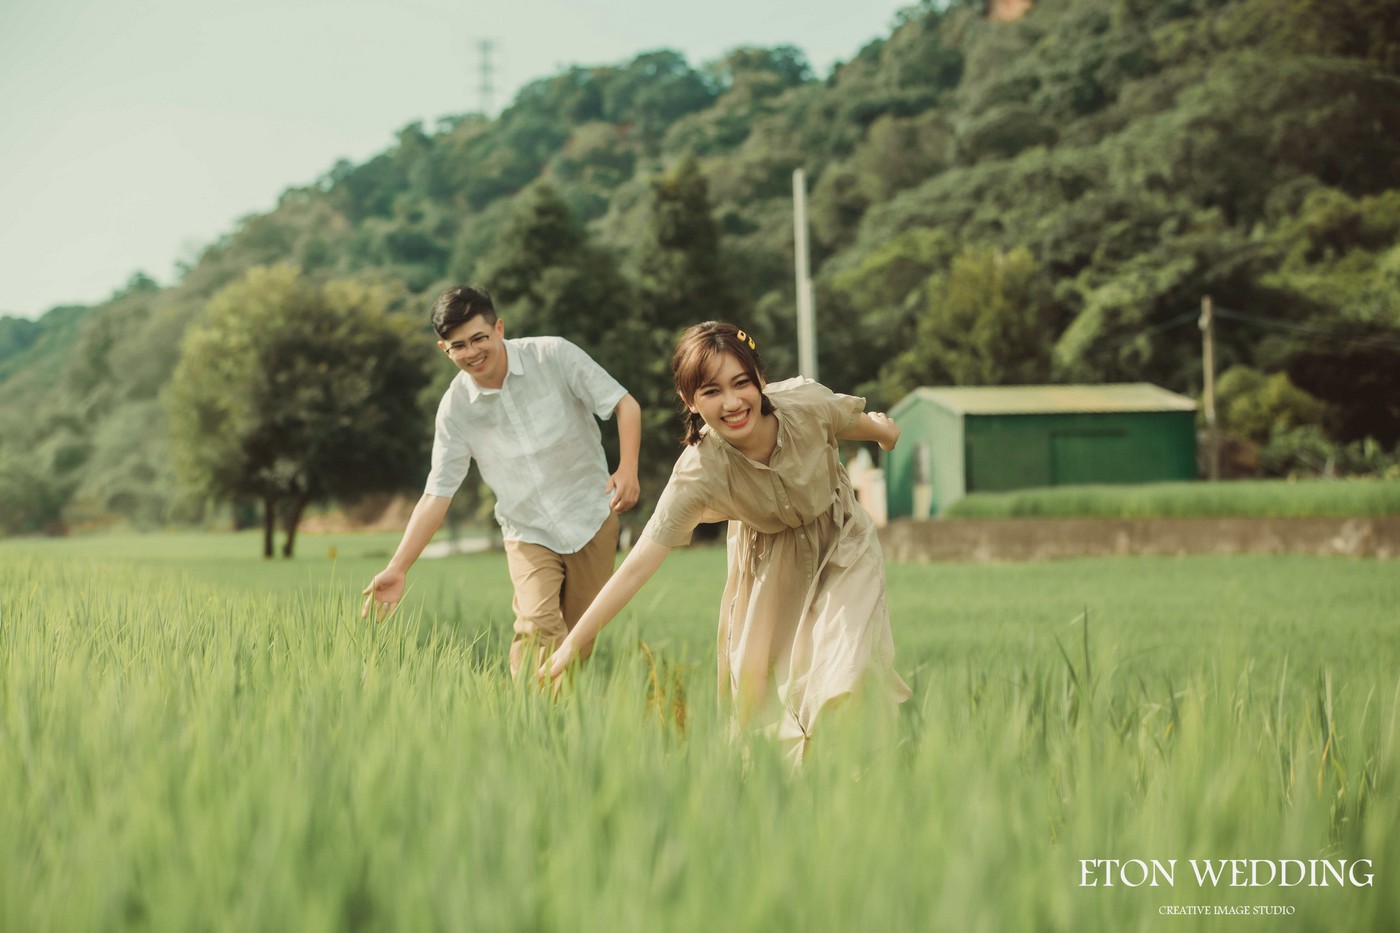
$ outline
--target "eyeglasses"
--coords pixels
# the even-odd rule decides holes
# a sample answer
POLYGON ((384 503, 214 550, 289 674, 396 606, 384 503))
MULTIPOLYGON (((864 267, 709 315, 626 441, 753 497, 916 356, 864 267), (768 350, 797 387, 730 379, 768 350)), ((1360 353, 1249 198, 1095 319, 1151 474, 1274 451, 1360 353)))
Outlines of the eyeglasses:
POLYGON ((490 331, 473 335, 467 342, 455 341, 443 348, 449 356, 458 356, 468 351, 484 347, 491 339, 492 335, 490 331))

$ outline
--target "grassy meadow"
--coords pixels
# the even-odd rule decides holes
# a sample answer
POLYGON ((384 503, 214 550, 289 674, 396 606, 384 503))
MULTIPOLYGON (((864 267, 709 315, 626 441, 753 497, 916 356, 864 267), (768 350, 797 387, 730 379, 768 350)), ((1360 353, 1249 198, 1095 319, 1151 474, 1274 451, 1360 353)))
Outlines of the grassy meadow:
POLYGON ((359 590, 391 551, 397 536, 304 536, 296 560, 263 562, 255 536, 128 535, 58 541, 0 541, 0 930, 1190 930, 1203 929, 1390 930, 1400 908, 1400 567, 1393 562, 1281 556, 1092 559, 1030 564, 892 564, 887 571, 900 670, 915 690, 893 734, 846 747, 833 735, 795 775, 764 739, 732 739, 715 691, 713 626, 725 570, 721 548, 679 551, 604 635, 594 661, 555 700, 503 673, 511 614, 504 558, 492 553, 419 561, 403 611, 381 626, 359 620, 359 590), (1188 860, 1370 860, 1371 885, 1199 886, 1188 860), (1086 859, 1176 861, 1174 884, 1134 887, 1100 868, 1083 887, 1086 859), (1282 916, 1167 915, 1175 907, 1291 909, 1282 916))

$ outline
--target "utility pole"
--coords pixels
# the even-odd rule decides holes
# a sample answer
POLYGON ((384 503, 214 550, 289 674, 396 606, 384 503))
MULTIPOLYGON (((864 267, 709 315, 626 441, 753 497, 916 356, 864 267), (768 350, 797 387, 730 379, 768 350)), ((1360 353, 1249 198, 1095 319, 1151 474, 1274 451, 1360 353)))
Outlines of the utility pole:
POLYGON ((480 81, 478 89, 479 97, 479 109, 482 115, 489 117, 493 106, 493 67, 491 57, 495 47, 495 41, 487 38, 479 41, 478 46, 480 53, 480 81))
POLYGON ((1211 481, 1217 481, 1219 477, 1219 444, 1216 421, 1214 390, 1214 339, 1212 298, 1208 294, 1202 298, 1202 309, 1199 321, 1199 326, 1203 334, 1204 401, 1208 443, 1208 476, 1211 481))
POLYGON ((793 171, 794 222, 798 353, 799 374, 814 381, 818 379, 815 337, 815 314, 813 292, 809 269, 809 251, 807 222, 805 172, 800 168, 793 171))

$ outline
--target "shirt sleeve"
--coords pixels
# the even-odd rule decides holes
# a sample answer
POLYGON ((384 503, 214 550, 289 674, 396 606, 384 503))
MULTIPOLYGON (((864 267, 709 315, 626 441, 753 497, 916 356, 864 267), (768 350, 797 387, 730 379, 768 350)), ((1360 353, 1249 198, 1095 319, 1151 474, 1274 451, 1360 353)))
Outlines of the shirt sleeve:
POLYGON ((472 448, 460 425, 456 424, 451 416, 450 390, 440 403, 436 419, 430 471, 425 486, 425 493, 450 499, 456 493, 469 471, 472 455, 472 448))
POLYGON ((697 447, 687 447, 678 460, 650 518, 641 534, 666 547, 679 547, 689 544, 694 530, 699 523, 710 499, 706 489, 705 475, 701 467, 697 447))
POLYGON ((559 338, 556 349, 559 366, 571 391, 599 418, 603 420, 610 418, 619 401, 627 394, 627 390, 587 353, 570 341, 559 338))

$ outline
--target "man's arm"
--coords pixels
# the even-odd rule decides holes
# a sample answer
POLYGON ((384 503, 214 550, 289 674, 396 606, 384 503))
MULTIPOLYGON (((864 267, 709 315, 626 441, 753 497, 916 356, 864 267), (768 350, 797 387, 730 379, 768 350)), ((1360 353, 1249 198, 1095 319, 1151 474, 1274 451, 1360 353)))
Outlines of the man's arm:
POLYGON ((851 428, 838 435, 839 439, 855 441, 876 441, 883 450, 889 451, 894 448, 900 435, 900 430, 895 422, 882 412, 862 413, 851 428))
POLYGON ((416 504, 398 548, 384 570, 377 574, 361 593, 367 597, 360 616, 365 619, 374 608, 377 622, 391 613, 402 598, 407 573, 441 525, 452 499, 425 493, 416 504))
POLYGON ((625 394, 614 409, 619 441, 619 464, 617 470, 610 476, 606 491, 613 493, 611 504, 614 512, 622 512, 631 509, 639 499, 638 465, 641 430, 641 415, 640 406, 630 394, 625 394))

